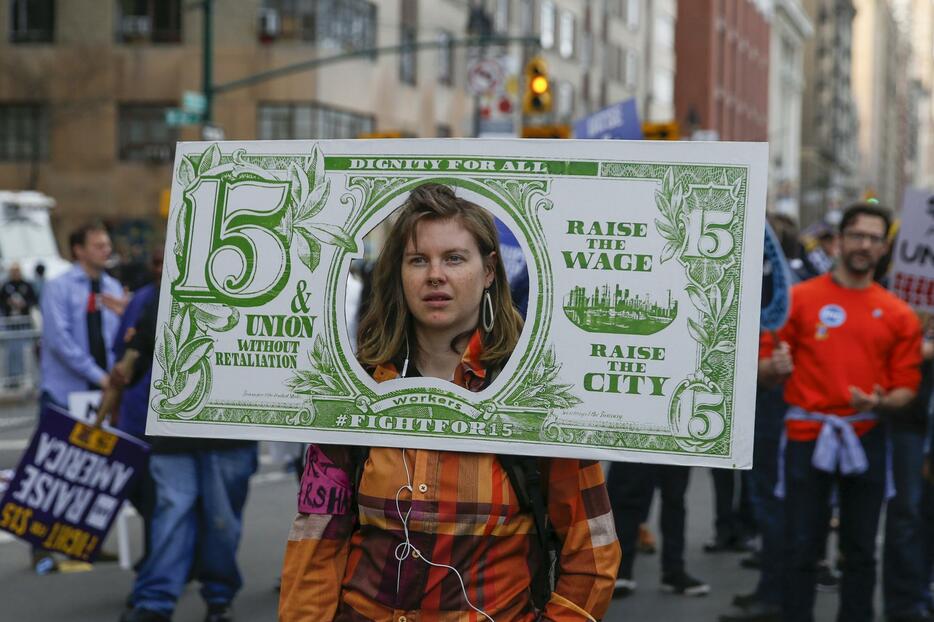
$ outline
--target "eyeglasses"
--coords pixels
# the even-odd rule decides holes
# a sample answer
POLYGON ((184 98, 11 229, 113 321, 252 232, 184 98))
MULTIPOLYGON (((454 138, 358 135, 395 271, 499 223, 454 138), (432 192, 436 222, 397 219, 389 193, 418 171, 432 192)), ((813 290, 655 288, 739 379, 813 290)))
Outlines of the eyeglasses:
POLYGON ((874 245, 880 245, 886 242, 885 236, 854 231, 847 231, 843 233, 843 237, 849 241, 861 243, 867 241, 874 245))

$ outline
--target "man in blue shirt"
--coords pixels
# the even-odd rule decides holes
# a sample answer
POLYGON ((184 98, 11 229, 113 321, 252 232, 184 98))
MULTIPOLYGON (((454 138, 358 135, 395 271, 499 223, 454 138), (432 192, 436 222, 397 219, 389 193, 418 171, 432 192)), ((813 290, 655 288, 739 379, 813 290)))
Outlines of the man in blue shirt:
POLYGON ((82 226, 70 235, 69 242, 75 262, 70 270, 46 284, 41 301, 43 322, 41 360, 41 406, 50 403, 67 408, 68 397, 71 392, 108 388, 109 382, 108 371, 113 363, 112 345, 125 303, 123 291, 118 281, 104 272, 112 247, 108 233, 101 223, 82 226))
MULTIPOLYGON (((113 363, 112 343, 126 301, 119 282, 105 273, 104 269, 112 251, 109 235, 102 224, 88 224, 70 234, 69 243, 75 263, 70 270, 45 284, 40 306, 43 320, 40 361, 41 376, 40 393, 40 414, 49 403, 67 409, 69 393, 108 388, 110 381, 108 371, 113 363)), ((37 574, 44 574, 56 570, 57 564, 49 552, 34 547, 33 562, 37 574)))

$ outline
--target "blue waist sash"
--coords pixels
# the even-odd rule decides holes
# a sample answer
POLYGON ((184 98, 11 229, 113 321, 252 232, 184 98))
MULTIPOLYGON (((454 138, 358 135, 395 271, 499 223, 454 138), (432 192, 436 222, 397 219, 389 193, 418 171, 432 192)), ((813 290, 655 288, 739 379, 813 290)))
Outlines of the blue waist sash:
POLYGON ((842 475, 853 475, 865 472, 869 465, 864 449, 853 427, 854 423, 865 421, 877 421, 879 416, 871 412, 859 413, 847 416, 840 416, 806 411, 798 407, 791 407, 785 415, 785 421, 816 421, 822 424, 812 458, 812 466, 819 470, 834 474, 838 469, 842 475))
MULTIPOLYGON (((843 475, 856 475, 866 472, 870 466, 863 446, 853 427, 854 423, 865 421, 876 421, 880 418, 876 413, 866 412, 845 416, 806 411, 799 407, 791 406, 785 416, 785 421, 814 421, 822 424, 813 452, 811 463, 815 469, 831 474, 839 472, 843 475)), ((787 433, 783 432, 780 446, 779 469, 775 494, 778 498, 784 498, 785 492, 784 453, 787 442, 787 433)), ((894 480, 891 467, 891 453, 887 445, 886 452, 886 498, 890 499, 895 493, 894 480)))

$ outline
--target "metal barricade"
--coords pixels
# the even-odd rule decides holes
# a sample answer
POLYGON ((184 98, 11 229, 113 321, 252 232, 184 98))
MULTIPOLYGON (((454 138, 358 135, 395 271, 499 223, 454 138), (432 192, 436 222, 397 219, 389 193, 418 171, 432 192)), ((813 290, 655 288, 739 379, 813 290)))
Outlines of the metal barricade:
POLYGON ((40 333, 31 316, 17 316, 13 317, 0 317, 0 397, 11 397, 30 393, 36 389, 39 381, 38 348, 40 333))

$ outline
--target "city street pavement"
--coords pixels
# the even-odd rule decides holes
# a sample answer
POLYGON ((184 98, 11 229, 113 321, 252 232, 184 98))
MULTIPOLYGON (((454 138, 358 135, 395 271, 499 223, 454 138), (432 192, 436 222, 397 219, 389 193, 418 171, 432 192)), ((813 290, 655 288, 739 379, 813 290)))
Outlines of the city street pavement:
POLYGON ((0 470, 15 468, 21 454, 29 442, 36 419, 38 406, 34 400, 8 403, 0 402, 0 470))
MULTIPOLYGON (((701 597, 677 596, 660 591, 660 553, 648 555, 640 554, 637 558, 633 577, 637 584, 637 590, 629 598, 614 600, 605 620, 615 622, 647 621, 674 622, 716 622, 719 615, 729 611, 729 605, 734 595, 752 592, 756 586, 759 572, 740 568, 739 562, 745 554, 737 553, 705 553, 702 546, 713 534, 713 487, 708 468, 692 468, 687 502, 686 569, 690 574, 710 584, 711 594, 701 597)), ((816 622, 829 622, 835 619, 838 594, 818 592, 815 616, 816 622)), ((651 529, 658 535, 658 496, 650 518, 651 529)), ((882 620, 878 601, 876 607, 877 620, 882 620)))
MULTIPOLYGON (((687 568, 689 572, 711 584, 713 592, 707 597, 693 598, 664 594, 659 589, 659 555, 639 555, 634 574, 639 587, 630 598, 614 601, 605 620, 612 621, 715 622, 718 615, 726 611, 733 594, 750 592, 756 584, 757 573, 739 568, 740 554, 705 554, 701 547, 712 531, 712 484, 706 469, 693 469, 688 502, 687 568)), ((29 548, 0 531, 0 620, 91 622, 117 621, 132 584, 133 572, 122 570, 114 563, 96 565, 92 571, 35 576, 28 566, 29 548)), ((236 618, 242 622, 263 622, 276 620, 277 593, 275 588, 290 523, 294 515, 296 486, 294 476, 282 472, 266 461, 254 478, 246 508, 240 557, 245 586, 235 603, 236 618)), ((0 469, 13 468, 34 424, 35 406, 31 404, 0 405, 0 469)), ((201 621, 205 612, 196 584, 191 584, 179 603, 174 619, 178 622, 201 621)), ((837 595, 820 593, 818 597, 817 621, 834 620, 837 595)), ((133 516, 130 520, 132 546, 135 557, 141 551, 139 519, 133 516)), ((113 533, 105 548, 116 551, 113 533)), ((657 516, 653 507, 653 531, 657 516)), ((877 619, 882 619, 877 604, 877 619)))

